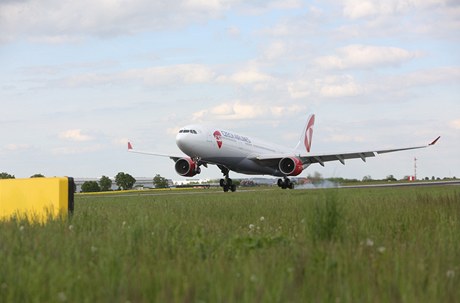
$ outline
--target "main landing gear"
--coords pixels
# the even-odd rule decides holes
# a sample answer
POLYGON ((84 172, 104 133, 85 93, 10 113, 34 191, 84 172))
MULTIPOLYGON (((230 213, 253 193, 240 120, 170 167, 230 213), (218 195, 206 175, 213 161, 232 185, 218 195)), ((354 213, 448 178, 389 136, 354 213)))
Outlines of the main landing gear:
POLYGON ((223 189, 224 192, 228 192, 230 190, 231 192, 235 192, 236 190, 236 185, 234 184, 233 183, 231 178, 229 178, 229 169, 223 166, 219 166, 219 167, 222 172, 224 176, 224 179, 220 179, 220 185, 223 189))
POLYGON ((277 184, 280 188, 285 189, 294 189, 294 183, 291 182, 290 179, 285 176, 283 179, 278 179, 277 184))

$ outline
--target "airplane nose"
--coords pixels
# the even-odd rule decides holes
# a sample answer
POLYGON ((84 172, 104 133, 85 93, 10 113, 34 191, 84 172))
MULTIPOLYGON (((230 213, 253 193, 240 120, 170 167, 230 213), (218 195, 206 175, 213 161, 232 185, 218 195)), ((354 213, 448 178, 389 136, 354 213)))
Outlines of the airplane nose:
POLYGON ((185 152, 186 148, 185 135, 181 133, 178 133, 176 137, 176 144, 179 148, 181 151, 185 152))

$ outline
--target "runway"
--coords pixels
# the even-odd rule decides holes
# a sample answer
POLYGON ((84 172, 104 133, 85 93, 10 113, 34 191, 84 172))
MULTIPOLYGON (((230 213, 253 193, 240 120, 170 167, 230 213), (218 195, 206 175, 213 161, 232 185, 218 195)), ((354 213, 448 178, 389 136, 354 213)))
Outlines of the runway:
MULTIPOLYGON (((91 197, 106 198, 114 198, 136 196, 155 196, 178 195, 191 195, 214 194, 233 194, 253 192, 272 190, 283 190, 276 187, 270 188, 255 188, 238 190, 234 193, 224 193, 223 191, 209 190, 177 191, 173 189, 171 190, 163 190, 133 191, 125 192, 121 191, 104 193, 90 194, 79 194, 79 196, 87 198, 91 197)), ((456 186, 460 185, 460 180, 453 181, 414 182, 400 183, 377 184, 355 185, 330 185, 326 187, 320 187, 322 186, 315 187, 313 186, 304 188, 300 186, 295 188, 295 190, 312 190, 334 188, 342 189, 365 188, 374 188, 397 187, 417 187, 440 186, 456 186)))
POLYGON ((356 185, 352 185, 338 186, 338 188, 368 188, 389 187, 413 187, 434 186, 456 186, 460 185, 460 180, 455 180, 453 181, 438 181, 418 182, 396 183, 380 184, 376 184, 356 185))

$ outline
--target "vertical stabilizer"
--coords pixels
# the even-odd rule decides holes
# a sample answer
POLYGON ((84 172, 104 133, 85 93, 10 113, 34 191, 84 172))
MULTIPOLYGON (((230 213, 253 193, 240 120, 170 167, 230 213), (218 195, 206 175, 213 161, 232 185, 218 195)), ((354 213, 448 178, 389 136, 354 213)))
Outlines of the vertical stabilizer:
POLYGON ((309 153, 311 148, 313 132, 313 128, 315 120, 315 115, 311 114, 308 118, 305 126, 298 142, 295 148, 296 152, 303 154, 306 152, 309 153))

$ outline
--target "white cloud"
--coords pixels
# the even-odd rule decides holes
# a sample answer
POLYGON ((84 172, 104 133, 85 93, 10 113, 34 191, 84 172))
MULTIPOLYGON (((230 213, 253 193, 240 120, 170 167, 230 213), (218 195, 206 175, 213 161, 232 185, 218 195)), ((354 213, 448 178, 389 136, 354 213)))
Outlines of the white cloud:
POLYGON ((136 69, 131 69, 123 72, 102 74, 104 73, 92 73, 80 74, 69 77, 62 80, 65 86, 74 87, 114 84, 121 84, 134 81, 149 86, 169 85, 178 84, 194 84, 212 81, 215 76, 213 71, 206 66, 195 64, 177 64, 177 65, 142 68, 136 69))
POLYGON ((391 15, 403 13, 411 10, 424 9, 436 6, 442 6, 454 1, 442 0, 344 0, 343 11, 344 16, 353 19, 370 17, 378 15, 391 15))
POLYGON ((3 40, 7 38, 13 38, 18 35, 47 38, 55 36, 85 36, 89 35, 104 36, 110 36, 140 32, 148 30, 155 30, 182 26, 188 23, 198 23, 218 16, 225 7, 222 1, 201 1, 197 0, 161 1, 136 0, 132 1, 91 1, 87 0, 75 1, 44 0, 39 2, 31 1, 10 1, 0 5, 0 16, 3 40))
POLYGON ((73 130, 68 130, 60 133, 59 136, 59 138, 71 141, 86 141, 93 140, 91 139, 93 138, 88 135, 82 134, 82 133, 81 129, 71 129, 73 130))
POLYGON ((227 103, 221 104, 210 109, 203 110, 193 113, 193 120, 197 121, 201 120, 206 117, 206 120, 215 120, 224 119, 228 120, 251 119, 256 118, 264 113, 266 109, 262 106, 240 102, 241 101, 237 101, 233 103, 227 103))
POLYGON ((457 120, 453 120, 450 122, 450 126, 455 129, 458 130, 460 130, 460 119, 455 119, 457 120))
POLYGON ((287 85, 288 91, 292 99, 299 99, 311 96, 317 97, 334 98, 356 96, 366 92, 365 88, 356 81, 352 75, 342 75, 340 76, 330 76, 314 79, 303 79, 298 81, 290 82, 287 85))
MULTIPOLYGON (((220 17, 229 9, 241 7, 245 10, 260 11, 261 2, 249 3, 239 0, 186 0, 164 1, 137 0, 101 1, 82 0, 78 1, 61 0, 25 1, 0 1, 0 41, 10 41, 24 36, 38 41, 56 43, 61 41, 65 42, 77 40, 87 36, 110 37, 121 35, 130 35, 142 32, 179 28, 191 24, 197 24, 220 17)), ((292 9, 300 6, 302 1, 296 0, 283 1, 277 0, 263 1, 263 11, 270 9, 292 9)))
POLYGON ((338 143, 351 142, 364 142, 366 141, 364 137, 360 136, 353 136, 338 134, 334 134, 336 135, 332 135, 323 139, 323 141, 328 142, 338 143))
POLYGON ((417 57, 418 53, 405 50, 401 48, 393 47, 384 47, 365 45, 350 45, 336 50, 336 55, 330 56, 323 56, 316 59, 315 62, 319 67, 329 69, 369 69, 379 67, 392 66, 396 66, 417 57))
POLYGON ((345 83, 331 84, 325 84, 320 90, 320 95, 324 97, 336 98, 345 97, 350 97, 359 95, 363 92, 363 88, 359 85, 352 81, 350 81, 345 83))
POLYGON ((235 37, 239 37, 241 33, 240 29, 238 27, 234 26, 231 26, 227 28, 227 32, 230 36, 235 37))
POLYGON ((85 147, 68 147, 70 146, 53 148, 50 152, 54 155, 69 155, 76 154, 91 153, 96 152, 102 149, 103 145, 98 144, 97 145, 85 147))
POLYGON ((12 144, 7 144, 5 149, 8 151, 15 151, 13 152, 27 150, 31 148, 32 147, 28 144, 18 144, 10 143, 12 144))
POLYGON ((286 118, 287 117, 305 111, 305 106, 295 104, 287 106, 272 105, 264 105, 256 103, 236 101, 232 103, 224 103, 211 108, 198 111, 193 114, 193 120, 197 121, 206 120, 237 120, 254 119, 260 117, 268 118, 269 117, 276 117, 274 118, 282 117, 286 118))
POLYGON ((120 146, 123 145, 123 146, 127 146, 127 144, 130 140, 128 138, 124 137, 122 138, 116 138, 111 141, 112 143, 112 144, 120 146))
POLYGON ((259 83, 272 81, 274 79, 270 75, 263 73, 259 71, 255 68, 248 68, 250 69, 243 70, 235 73, 229 76, 218 76, 217 81, 225 83, 234 83, 242 85, 259 83))
POLYGON ((279 58, 285 54, 287 50, 286 44, 282 41, 275 41, 270 44, 264 52, 264 57, 268 59, 269 60, 271 60, 279 58))
POLYGON ((146 68, 148 69, 139 69, 131 70, 121 74, 119 78, 142 80, 143 83, 150 86, 166 84, 180 83, 189 84, 208 82, 213 78, 214 74, 208 67, 202 65, 192 64, 180 64, 180 65, 146 68))

